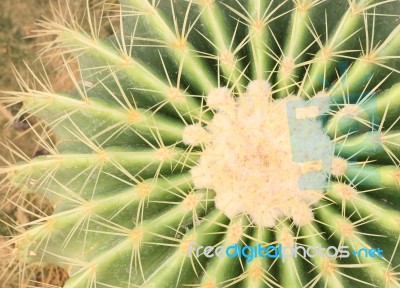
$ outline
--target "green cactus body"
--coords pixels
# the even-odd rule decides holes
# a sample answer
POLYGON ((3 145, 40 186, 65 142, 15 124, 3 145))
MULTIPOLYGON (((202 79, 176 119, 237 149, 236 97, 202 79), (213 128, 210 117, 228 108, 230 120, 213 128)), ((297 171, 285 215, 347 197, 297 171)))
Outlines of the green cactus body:
POLYGON ((98 36, 99 21, 89 17, 91 31, 83 31, 76 20, 70 23, 62 19, 39 22, 43 35, 53 35, 57 39, 44 49, 72 53, 79 63, 81 79, 71 76, 76 89, 69 93, 57 93, 37 77, 41 89, 34 89, 22 82, 24 92, 11 92, 12 97, 3 96, 0 101, 10 104, 23 102, 23 111, 40 117, 57 136, 57 144, 43 144, 50 154, 27 161, 21 161, 2 170, 14 184, 29 193, 39 193, 51 200, 56 208, 54 214, 35 221, 23 234, 15 239, 23 263, 55 263, 66 268, 71 276, 64 287, 252 287, 400 287, 400 187, 400 135, 398 131, 400 96, 399 75, 400 29, 393 14, 400 11, 399 1, 354 0, 346 1, 295 0, 291 1, 256 0, 245 1, 209 0, 121 0, 118 8, 121 25, 110 38, 102 39, 98 36), (300 247, 293 257, 280 258, 266 257, 209 257, 218 246, 229 247, 237 244, 241 246, 313 247, 347 246, 351 257, 305 257, 300 247), (384 257, 355 256, 350 252, 380 247, 384 257), (302 175, 314 172, 307 178, 301 183, 302 175), (317 145, 307 151, 309 141, 317 145))

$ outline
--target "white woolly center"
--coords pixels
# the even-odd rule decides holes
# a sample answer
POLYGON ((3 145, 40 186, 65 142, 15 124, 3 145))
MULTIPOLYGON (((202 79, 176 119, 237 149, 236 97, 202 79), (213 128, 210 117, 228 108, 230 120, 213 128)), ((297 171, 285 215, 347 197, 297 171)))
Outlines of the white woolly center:
MULTIPOLYGON (((289 128, 289 122, 287 114, 287 103, 298 100, 295 96, 276 101, 271 98, 271 87, 266 81, 254 81, 249 84, 246 94, 237 99, 233 98, 229 90, 225 88, 216 89, 208 95, 208 105, 217 111, 214 118, 205 129, 198 126, 188 126, 184 134, 185 143, 192 145, 205 144, 198 166, 194 167, 191 172, 196 189, 207 188, 215 190, 216 194, 215 201, 216 207, 221 210, 230 218, 242 213, 248 214, 257 226, 273 227, 280 217, 290 217, 296 225, 304 225, 313 220, 312 205, 322 197, 322 189, 314 190, 304 190, 299 184, 299 180, 302 175, 310 170, 309 163, 296 163, 293 158, 292 145, 294 138, 300 146, 311 141, 328 144, 322 148, 312 152, 319 154, 319 160, 331 153, 330 139, 324 133, 320 123, 314 120, 298 131, 289 128), (290 133, 297 133, 295 138, 291 137, 290 133)), ((308 180, 315 187, 323 187, 326 183, 326 177, 313 177, 308 180)), ((300 156, 306 160, 307 155, 300 156)))

